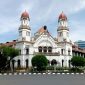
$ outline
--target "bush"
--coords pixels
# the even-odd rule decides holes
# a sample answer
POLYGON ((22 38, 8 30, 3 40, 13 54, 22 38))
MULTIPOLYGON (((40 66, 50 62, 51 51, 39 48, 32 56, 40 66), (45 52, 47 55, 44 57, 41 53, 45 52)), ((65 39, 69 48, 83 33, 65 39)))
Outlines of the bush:
POLYGON ((47 66, 47 70, 54 70, 54 67, 53 66, 49 66, 48 68, 47 66))
POLYGON ((83 70, 78 68, 72 68, 68 71, 73 72, 79 72, 79 73, 83 72, 83 70))
POLYGON ((71 60, 71 64, 76 67, 83 66, 81 67, 85 66, 85 58, 78 56, 74 56, 71 60))
POLYGON ((48 62, 47 58, 43 55, 39 54, 40 55, 36 55, 33 57, 31 63, 32 61, 32 65, 35 69, 36 66, 37 71, 42 71, 46 70, 46 69, 48 62))

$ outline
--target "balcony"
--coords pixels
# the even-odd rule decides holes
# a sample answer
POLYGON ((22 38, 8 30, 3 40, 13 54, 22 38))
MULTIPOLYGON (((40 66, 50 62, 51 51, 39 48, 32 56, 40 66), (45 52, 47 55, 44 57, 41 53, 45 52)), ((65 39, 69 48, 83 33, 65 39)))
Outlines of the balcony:
POLYGON ((43 54, 47 56, 60 56, 60 53, 56 52, 51 52, 53 53, 49 52, 50 53, 44 52, 34 52, 34 55, 39 54, 43 54))

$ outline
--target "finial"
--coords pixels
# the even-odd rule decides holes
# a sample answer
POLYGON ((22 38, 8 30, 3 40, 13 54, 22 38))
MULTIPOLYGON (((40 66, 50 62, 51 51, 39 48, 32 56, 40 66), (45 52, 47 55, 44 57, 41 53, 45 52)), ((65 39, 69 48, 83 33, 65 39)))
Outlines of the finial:
POLYGON ((63 11, 62 12, 63 14, 63 11))

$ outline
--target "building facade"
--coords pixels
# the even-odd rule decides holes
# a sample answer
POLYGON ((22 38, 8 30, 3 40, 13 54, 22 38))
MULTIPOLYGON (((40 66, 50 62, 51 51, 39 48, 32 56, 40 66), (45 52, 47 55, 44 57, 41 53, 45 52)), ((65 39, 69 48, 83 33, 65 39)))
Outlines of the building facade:
POLYGON ((57 33, 56 38, 53 38, 51 34, 49 32, 47 28, 47 26, 43 26, 39 29, 38 30, 34 35, 35 36, 31 36, 31 29, 33 28, 30 28, 30 19, 29 15, 26 11, 22 13, 21 16, 20 21, 21 19, 21 24, 18 30, 19 34, 19 36, 16 42, 16 44, 15 48, 18 48, 20 51, 20 55, 14 58, 15 62, 16 61, 15 63, 15 67, 22 67, 22 68, 26 67, 30 67, 32 66, 31 62, 31 58, 32 59, 34 55, 39 54, 44 54, 47 58, 49 61, 51 66, 51 63, 54 59, 57 62, 57 66, 62 67, 69 67, 70 64, 69 63, 70 59, 71 61, 72 55, 72 43, 70 39, 69 38, 69 34, 68 21, 66 16, 63 12, 59 15, 58 24, 57 33))
POLYGON ((59 15, 58 22, 58 26, 56 27, 59 27, 54 29, 57 30, 56 38, 53 37, 49 32, 47 26, 43 26, 39 29, 38 30, 38 31, 34 33, 34 36, 31 35, 32 32, 31 31, 32 28, 30 26, 30 19, 29 15, 26 11, 22 13, 20 19, 21 23, 18 30, 19 35, 17 39, 18 40, 14 40, 11 42, 1 43, 0 46, 3 45, 9 46, 12 47, 19 49, 20 53, 20 55, 15 57, 12 62, 13 66, 13 67, 17 68, 18 67, 23 68, 27 68, 32 66, 31 62, 31 58, 32 59, 34 55, 39 54, 44 54, 47 58, 49 62, 50 67, 51 66, 51 62, 56 61, 57 65, 55 66, 60 67, 69 67, 71 66, 70 61, 73 56, 76 56, 85 57, 85 49, 83 49, 81 48, 70 40, 69 35, 68 20, 66 16, 63 12, 59 15))

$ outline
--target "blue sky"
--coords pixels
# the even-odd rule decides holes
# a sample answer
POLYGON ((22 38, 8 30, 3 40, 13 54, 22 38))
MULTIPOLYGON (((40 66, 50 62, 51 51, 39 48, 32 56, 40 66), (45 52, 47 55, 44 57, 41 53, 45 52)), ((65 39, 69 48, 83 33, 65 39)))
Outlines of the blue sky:
POLYGON ((22 12, 26 10, 29 12, 30 18, 30 26, 32 31, 32 35, 41 27, 44 25, 47 25, 49 31, 52 35, 52 36, 56 37, 57 36, 58 18, 59 15, 62 11, 67 15, 68 19, 68 24, 70 31, 70 39, 71 37, 72 41, 81 40, 85 40, 85 0, 2 0, 0 3, 0 40, 1 44, 3 42, 11 41, 18 38, 18 29, 20 25, 20 17, 22 12))

